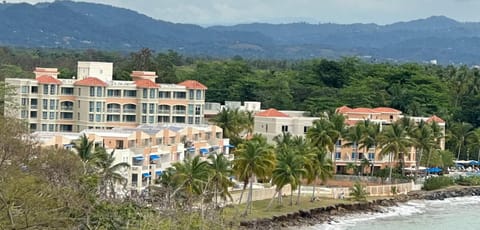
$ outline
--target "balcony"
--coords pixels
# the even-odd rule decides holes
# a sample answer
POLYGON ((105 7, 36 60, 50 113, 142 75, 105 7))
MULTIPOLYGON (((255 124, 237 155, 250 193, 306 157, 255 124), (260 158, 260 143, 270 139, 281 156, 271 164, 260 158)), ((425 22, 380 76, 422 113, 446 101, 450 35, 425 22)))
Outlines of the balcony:
POLYGON ((37 104, 33 104, 29 107, 32 109, 37 109, 38 107, 38 105, 37 104))
POLYGON ((123 113, 136 113, 136 109, 123 109, 123 113))
POLYGON ((158 113, 161 114, 170 114, 170 110, 158 110, 158 113))
POLYGON ((73 106, 61 106, 61 110, 68 111, 73 111, 73 106))
POLYGON ((107 112, 110 113, 120 113, 121 109, 120 111, 120 108, 107 108, 107 112))
POLYGON ((173 114, 185 115, 186 114, 186 110, 175 110, 174 109, 173 114))

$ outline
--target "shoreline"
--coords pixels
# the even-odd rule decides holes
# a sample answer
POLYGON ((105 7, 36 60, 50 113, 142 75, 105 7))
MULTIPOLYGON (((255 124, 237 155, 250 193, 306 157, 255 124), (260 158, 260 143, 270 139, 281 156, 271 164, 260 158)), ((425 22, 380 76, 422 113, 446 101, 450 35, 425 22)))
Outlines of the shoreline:
POLYGON ((438 190, 428 191, 413 191, 406 194, 398 195, 392 198, 378 199, 365 202, 359 202, 351 204, 339 204, 305 210, 300 210, 295 212, 274 216, 270 218, 266 218, 240 222, 240 229, 284 229, 294 227, 306 227, 329 222, 334 221, 334 217, 344 216, 350 214, 384 213, 383 207, 397 206, 398 204, 407 202, 411 200, 442 200, 448 198, 474 196, 480 196, 480 186, 469 186, 467 187, 455 186, 438 190))

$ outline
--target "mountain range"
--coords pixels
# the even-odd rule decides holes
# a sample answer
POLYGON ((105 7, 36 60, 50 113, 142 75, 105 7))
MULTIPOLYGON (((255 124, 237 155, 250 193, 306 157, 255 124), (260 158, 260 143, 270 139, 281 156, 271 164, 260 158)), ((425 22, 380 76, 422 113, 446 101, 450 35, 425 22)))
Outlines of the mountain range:
POLYGON ((25 3, 4 3, 0 5, 0 46, 51 48, 88 49, 88 48, 123 51, 135 51, 145 47, 158 51, 173 50, 184 54, 220 57, 230 57, 236 55, 251 58, 300 59, 317 57, 336 58, 343 56, 356 56, 372 60, 386 60, 403 62, 414 61, 418 62, 435 60, 443 64, 476 64, 480 58, 480 23, 472 22, 459 22, 443 16, 433 16, 428 18, 386 25, 368 24, 345 24, 322 23, 318 24, 298 23, 278 24, 258 23, 223 26, 202 27, 197 25, 173 23, 155 19, 131 10, 101 4, 67 1, 57 1, 50 3, 40 3, 33 5, 25 3))

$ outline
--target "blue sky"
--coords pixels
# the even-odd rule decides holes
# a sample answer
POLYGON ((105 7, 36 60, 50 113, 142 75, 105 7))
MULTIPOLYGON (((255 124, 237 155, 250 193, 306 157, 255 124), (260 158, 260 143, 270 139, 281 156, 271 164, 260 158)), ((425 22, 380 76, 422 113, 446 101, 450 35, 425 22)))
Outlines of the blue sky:
MULTIPOLYGON (((437 15, 444 15, 460 21, 480 21, 480 0, 85 0, 89 2, 103 3, 134 10, 154 18, 173 22, 206 25, 227 25, 252 22, 271 22, 275 23, 305 21, 310 23, 329 22, 346 24, 355 23, 367 23, 388 24, 400 21, 405 21, 437 15)), ((40 2, 36 0, 7 0, 7 2, 27 2, 31 3, 40 2)))

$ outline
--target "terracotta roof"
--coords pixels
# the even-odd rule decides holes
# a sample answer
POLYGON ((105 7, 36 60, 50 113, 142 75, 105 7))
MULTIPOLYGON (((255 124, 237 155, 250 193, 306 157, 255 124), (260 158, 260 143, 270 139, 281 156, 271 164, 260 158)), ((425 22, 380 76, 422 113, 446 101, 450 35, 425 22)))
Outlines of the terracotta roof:
POLYGON ((197 81, 193 80, 187 80, 177 84, 178 85, 184 86, 189 89, 201 89, 206 90, 207 88, 206 86, 197 81))
POLYGON ((270 108, 270 109, 260 112, 256 113, 255 116, 268 117, 289 117, 288 115, 278 111, 279 110, 273 109, 275 108, 270 108))
POLYGON ((445 123, 445 121, 439 117, 435 115, 432 116, 427 119, 427 122, 429 122, 433 121, 437 123, 445 123))
POLYGON ((63 83, 59 80, 51 76, 47 75, 43 75, 36 78, 36 80, 37 80, 39 84, 56 84, 58 85, 63 83))
POLYGON ((348 113, 359 113, 366 114, 379 113, 379 112, 372 110, 374 109, 364 108, 356 108, 352 109, 348 111, 345 112, 348 113))
POLYGON ((352 110, 350 107, 343 105, 345 106, 342 106, 336 109, 336 112, 339 113, 344 113, 349 111, 352 110))
POLYGON ((138 79, 140 80, 136 80, 135 83, 138 88, 157 88, 157 84, 150 80, 146 79, 138 79))
POLYGON ((358 122, 361 120, 345 120, 345 124, 347 124, 349 126, 353 126, 358 122))
POLYGON ((374 108, 373 111, 383 113, 399 113, 399 114, 403 112, 400 111, 392 108, 386 107, 376 107, 378 108, 374 108))
POLYGON ((103 87, 107 86, 107 84, 101 80, 95 77, 87 77, 87 78, 80 80, 77 81, 73 84, 76 86, 103 86, 103 87))

